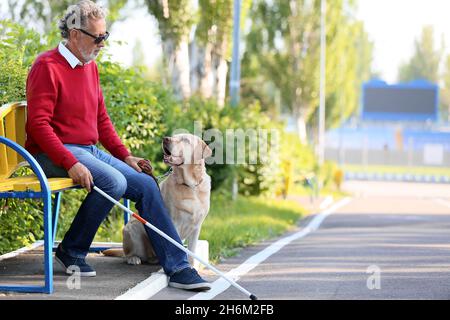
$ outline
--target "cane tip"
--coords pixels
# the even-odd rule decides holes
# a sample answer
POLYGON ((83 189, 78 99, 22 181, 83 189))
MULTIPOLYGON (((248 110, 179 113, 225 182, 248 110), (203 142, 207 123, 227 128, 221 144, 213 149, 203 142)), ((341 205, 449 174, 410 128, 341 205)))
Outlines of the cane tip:
POLYGON ((251 300, 258 300, 258 298, 253 294, 251 294, 250 297, 251 300))

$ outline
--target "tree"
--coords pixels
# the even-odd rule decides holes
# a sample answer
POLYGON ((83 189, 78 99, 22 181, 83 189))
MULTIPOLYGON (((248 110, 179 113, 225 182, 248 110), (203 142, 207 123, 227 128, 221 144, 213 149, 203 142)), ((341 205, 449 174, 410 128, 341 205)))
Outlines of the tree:
POLYGON ((144 0, 149 12, 157 19, 162 43, 162 49, 167 69, 171 79, 172 86, 177 97, 186 100, 191 96, 190 79, 189 46, 189 36, 192 27, 195 21, 195 14, 190 0, 179 0, 175 1, 163 0, 144 0))
MULTIPOLYGON (((304 143, 307 139, 307 124, 316 125, 319 91, 320 33, 320 0, 275 0, 271 1, 260 1, 254 4, 251 13, 252 26, 246 40, 247 48, 243 64, 243 95, 251 98, 256 97, 269 109, 273 109, 275 105, 279 111, 287 111, 295 117, 299 136, 304 143)), ((350 10, 353 6, 353 1, 337 0, 328 2, 327 15, 327 63, 326 67, 327 79, 327 119, 336 122, 342 113, 348 115, 356 109, 361 82, 369 75, 372 49, 362 23, 353 20, 350 10)))
MULTIPOLYGON (((218 104, 223 106, 225 102, 228 67, 228 61, 230 60, 232 43, 231 38, 233 23, 233 0, 198 0, 198 9, 194 9, 194 0, 173 1, 165 0, 146 0, 146 4, 151 14, 157 19, 169 75, 174 89, 178 96, 186 99, 196 92, 203 98, 215 98, 218 104), (192 31, 193 37, 188 38, 192 31)), ((251 4, 251 0, 243 0, 242 5, 241 22, 245 21, 245 17, 251 4)))
POLYGON ((132 65, 135 66, 140 66, 145 65, 145 56, 141 41, 138 39, 135 43, 135 44, 132 51, 132 65))
MULTIPOLYGON (((58 19, 60 19, 65 11, 70 5, 74 4, 74 0, 25 0, 24 2, 19 0, 8 0, 8 6, 10 11, 11 19, 19 23, 19 19, 22 24, 33 25, 39 29, 41 29, 43 33, 48 34, 57 24, 58 19), (19 14, 17 16, 15 10, 18 10, 19 14)), ((124 7, 128 0, 104 0, 102 2, 107 9, 109 13, 107 21, 107 27, 110 29, 113 23, 117 21, 121 18, 119 12, 124 7)))
POLYGON ((442 81, 443 87, 441 91, 441 102, 440 109, 441 115, 443 120, 446 121, 450 122, 450 55, 446 57, 445 65, 445 69, 443 74, 442 81))
MULTIPOLYGON (((371 78, 371 65, 373 49, 373 44, 369 41, 367 33, 365 32, 363 23, 359 21, 353 22, 346 21, 345 15, 341 15, 340 18, 336 18, 333 24, 330 20, 328 35, 329 39, 329 46, 327 53, 326 118, 326 123, 328 128, 334 127, 339 125, 358 110, 361 92, 361 84, 371 78)), ((308 120, 309 124, 316 128, 318 117, 318 107, 308 120)))
POLYGON ((432 26, 424 26, 420 39, 415 40, 413 57, 411 57, 410 61, 400 66, 398 75, 399 81, 404 82, 420 79, 425 79, 434 83, 438 82, 440 77, 439 74, 439 69, 443 55, 444 49, 444 42, 440 48, 435 48, 434 30, 432 26))
MULTIPOLYGON (((256 2, 251 12, 252 28, 247 38, 247 50, 244 57, 243 68, 243 80, 244 92, 250 87, 254 94, 266 96, 268 88, 275 87, 279 94, 281 106, 292 112, 297 120, 298 131, 302 140, 306 140, 306 127, 305 122, 308 116, 309 106, 314 104, 318 97, 316 79, 315 75, 318 71, 318 62, 319 36, 319 17, 317 13, 320 5, 320 1, 297 1, 293 0, 287 1, 277 0, 272 3, 265 1, 256 2)), ((274 94, 269 92, 270 97, 265 98, 269 103, 274 100, 274 94)))
MULTIPOLYGON (((233 21, 233 0, 218 0, 214 1, 206 0, 199 0, 199 19, 196 29, 195 36, 190 45, 191 49, 191 87, 193 92, 198 92, 202 97, 207 98, 215 97, 217 103, 222 107, 225 103, 227 78, 228 72, 228 62, 231 58, 233 21)), ((251 0, 244 0, 241 4, 241 28, 251 4, 251 0)))

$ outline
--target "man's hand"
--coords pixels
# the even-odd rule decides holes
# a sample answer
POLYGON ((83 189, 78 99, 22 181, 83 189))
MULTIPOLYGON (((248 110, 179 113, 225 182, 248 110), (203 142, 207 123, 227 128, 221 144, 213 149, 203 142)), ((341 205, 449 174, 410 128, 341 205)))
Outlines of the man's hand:
POLYGON ((124 159, 125 163, 126 163, 133 168, 138 172, 142 172, 142 169, 139 167, 138 162, 145 159, 137 157, 131 156, 129 156, 124 159))
POLYGON ((90 172, 84 165, 79 162, 78 162, 70 168, 68 172, 69 176, 75 183, 79 184, 89 192, 91 191, 91 186, 93 183, 93 178, 90 172))

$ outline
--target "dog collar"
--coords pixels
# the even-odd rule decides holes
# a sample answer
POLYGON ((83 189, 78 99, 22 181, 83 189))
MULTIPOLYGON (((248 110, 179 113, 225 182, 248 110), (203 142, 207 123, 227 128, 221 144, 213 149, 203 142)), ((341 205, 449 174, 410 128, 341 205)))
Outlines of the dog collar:
POLYGON ((192 189, 194 189, 198 187, 203 181, 203 179, 201 179, 199 183, 194 186, 191 186, 185 183, 182 183, 182 185, 184 185, 192 189))

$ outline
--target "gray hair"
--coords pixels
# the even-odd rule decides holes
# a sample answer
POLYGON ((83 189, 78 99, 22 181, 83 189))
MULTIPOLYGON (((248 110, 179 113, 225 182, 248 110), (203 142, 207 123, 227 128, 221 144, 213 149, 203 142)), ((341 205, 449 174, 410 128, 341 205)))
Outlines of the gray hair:
POLYGON ((74 5, 69 6, 65 13, 63 18, 59 22, 58 26, 61 31, 61 35, 64 39, 68 39, 70 30, 76 28, 85 28, 87 25, 88 19, 96 19, 105 18, 107 14, 107 10, 93 2, 88 0, 83 0, 78 3, 74 5))

